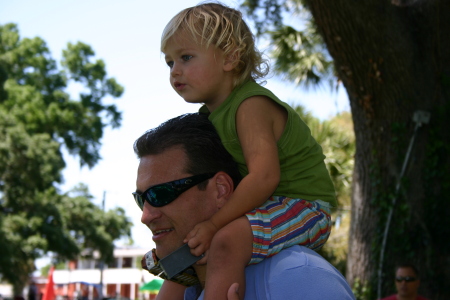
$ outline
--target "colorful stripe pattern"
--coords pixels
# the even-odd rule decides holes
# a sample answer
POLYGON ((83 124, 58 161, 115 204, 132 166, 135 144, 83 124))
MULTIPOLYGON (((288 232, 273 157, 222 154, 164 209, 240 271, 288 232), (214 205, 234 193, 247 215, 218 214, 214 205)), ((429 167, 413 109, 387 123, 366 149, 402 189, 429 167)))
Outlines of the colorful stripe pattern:
POLYGON ((266 258, 274 255, 283 249, 295 245, 302 245, 314 250, 318 250, 324 245, 328 238, 331 230, 330 208, 320 204, 325 203, 319 200, 310 202, 305 200, 274 196, 268 199, 263 205, 248 213, 246 215, 250 222, 254 236, 253 241, 253 253, 252 258, 249 264, 255 264, 266 258))

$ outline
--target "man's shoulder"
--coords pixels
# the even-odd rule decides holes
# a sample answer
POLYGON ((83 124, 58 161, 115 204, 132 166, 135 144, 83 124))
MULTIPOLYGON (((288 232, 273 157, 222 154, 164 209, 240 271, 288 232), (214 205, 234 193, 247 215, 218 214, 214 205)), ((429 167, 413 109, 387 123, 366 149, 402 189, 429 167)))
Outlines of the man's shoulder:
POLYGON ((246 268, 246 295, 245 299, 296 299, 300 293, 307 299, 331 299, 337 296, 341 299, 355 299, 348 284, 343 276, 329 263, 322 257, 313 250, 299 246, 293 246, 278 253, 278 254, 259 263, 246 268))
MULTIPOLYGON (((301 246, 295 246, 285 249, 274 256, 261 262, 267 264, 266 268, 268 267, 272 273, 283 272, 286 270, 299 269, 309 269, 309 272, 314 272, 316 271, 320 273, 327 272, 331 273, 339 277, 343 278, 340 272, 321 256, 316 252, 308 248, 301 246)), ((300 272, 304 274, 304 271, 300 272)))
MULTIPOLYGON (((300 246, 294 246, 283 250, 274 256, 264 260, 257 264, 246 267, 246 285, 245 300, 263 300, 296 299, 321 300, 325 299, 354 300, 355 298, 348 284, 343 276, 336 269, 317 253, 307 248, 300 246)), ((194 298, 184 297, 187 299, 196 299, 194 298)), ((203 299, 203 294, 198 299, 203 299)))

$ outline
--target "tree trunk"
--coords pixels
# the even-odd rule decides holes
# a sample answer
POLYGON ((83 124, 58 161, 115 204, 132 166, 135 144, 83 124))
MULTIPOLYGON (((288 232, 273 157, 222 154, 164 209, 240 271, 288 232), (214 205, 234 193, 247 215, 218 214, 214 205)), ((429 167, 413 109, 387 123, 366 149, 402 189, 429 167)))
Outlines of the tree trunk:
POLYGON ((28 295, 24 295, 23 290, 24 292, 25 284, 21 283, 16 284, 18 285, 13 285, 13 292, 14 298, 19 297, 24 297, 26 300, 27 296, 28 295))
POLYGON ((450 0, 391 0, 370 0, 360 1, 338 0, 306 0, 335 64, 337 73, 348 93, 354 123, 356 146, 352 201, 352 218, 346 279, 353 285, 357 280, 373 288, 368 299, 373 299, 376 294, 382 240, 389 210, 393 207, 393 215, 388 236, 382 268, 382 296, 395 292, 394 281, 394 265, 406 260, 415 263, 421 271, 421 284, 420 293, 432 299, 450 299, 450 290, 446 286, 450 280, 450 243, 446 240, 450 237, 449 178, 450 163, 449 154, 450 109, 449 105, 450 87, 450 0), (418 128, 404 177, 400 178, 402 167, 416 124, 412 117, 417 110, 431 112, 430 122, 418 128), (398 194, 395 189, 399 179, 401 183, 398 194))

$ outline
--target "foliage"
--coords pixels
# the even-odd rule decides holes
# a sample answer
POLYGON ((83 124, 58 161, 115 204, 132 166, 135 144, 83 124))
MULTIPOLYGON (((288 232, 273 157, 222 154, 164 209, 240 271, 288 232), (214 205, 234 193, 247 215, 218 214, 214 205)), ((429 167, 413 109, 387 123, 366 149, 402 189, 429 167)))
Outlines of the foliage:
MULTIPOLYGON (((426 199, 434 199, 428 203, 424 208, 424 217, 423 224, 421 224, 409 232, 407 232, 408 236, 418 236, 424 238, 419 240, 411 238, 411 247, 410 252, 417 252, 416 248, 425 249, 424 255, 431 264, 441 266, 445 266, 449 256, 450 250, 450 243, 441 237, 450 237, 450 226, 448 226, 450 218, 450 210, 446 208, 450 200, 450 132, 444 128, 448 128, 448 118, 450 111, 450 104, 447 100, 447 103, 433 112, 433 119, 430 125, 430 143, 426 146, 425 161, 425 167, 423 173, 426 199), (438 247, 429 247, 438 241, 438 247), (435 221, 436 219, 445 221, 445 223, 435 221), (418 246, 419 241, 422 243, 418 246)), ((448 268, 442 267, 440 268, 428 268, 421 271, 421 277, 429 279, 432 283, 432 289, 438 292, 440 287, 448 287, 448 268)), ((450 87, 450 83, 446 82, 447 87, 450 87)), ((441 291, 441 297, 446 295, 441 291)), ((417 217, 412 213, 412 218, 417 217)))
POLYGON ((356 300, 370 300, 371 298, 370 296, 372 293, 371 287, 366 284, 362 284, 359 279, 356 279, 352 290, 354 294, 356 300))
POLYGON ((0 241, 0 274, 14 286, 15 293, 20 294, 29 276, 34 270, 34 260, 51 251, 57 260, 73 258, 86 248, 99 250, 104 260, 112 259, 113 241, 122 236, 130 236, 131 223, 120 208, 104 212, 92 203, 87 187, 80 186, 70 193, 61 193, 55 186, 62 181, 61 173, 65 165, 61 150, 63 146, 70 154, 79 156, 81 166, 93 167, 100 158, 98 153, 104 128, 108 126, 116 127, 120 125, 121 115, 114 104, 105 103, 105 98, 120 97, 124 90, 113 78, 108 78, 103 60, 93 61, 94 51, 84 43, 69 44, 64 52, 61 64, 64 68, 60 69, 52 58, 45 42, 39 38, 20 38, 17 26, 13 24, 0 25, 0 241), (77 100, 72 99, 66 91, 69 84, 74 82, 84 87, 77 100))
POLYGON ((300 86, 307 88, 314 88, 326 82, 332 87, 337 83, 332 61, 329 56, 321 36, 317 31, 310 14, 304 7, 301 1, 285 1, 269 0, 264 2, 256 0, 245 0, 243 6, 254 21, 259 35, 265 36, 270 40, 269 53, 274 62, 274 69, 275 73, 284 76, 289 80, 300 86), (283 18, 283 12, 293 13, 288 10, 295 11, 297 18, 297 24, 285 24, 283 18))
MULTIPOLYGON (((52 265, 53 264, 48 264, 40 269, 40 273, 42 277, 47 277, 49 273, 50 269, 52 265)), ((61 262, 54 265, 55 270, 65 270, 66 268, 66 264, 65 262, 61 262)))

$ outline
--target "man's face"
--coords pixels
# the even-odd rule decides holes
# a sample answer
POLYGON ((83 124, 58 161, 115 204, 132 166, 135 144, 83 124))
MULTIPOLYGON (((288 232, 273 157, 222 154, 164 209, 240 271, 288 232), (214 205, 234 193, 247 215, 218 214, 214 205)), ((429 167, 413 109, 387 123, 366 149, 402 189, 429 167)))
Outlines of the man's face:
MULTIPOLYGON (((162 207, 152 207, 149 203, 145 202, 142 215, 141 220, 153 233, 153 240, 156 245, 156 253, 159 258, 166 256, 181 246, 186 236, 193 227, 198 223, 209 219, 217 210, 212 192, 214 184, 208 184, 206 190, 202 191, 195 186, 181 194, 179 197, 172 202, 162 207)), ((192 174, 186 173, 185 168, 187 160, 186 155, 182 149, 177 147, 173 147, 160 154, 142 157, 139 165, 136 185, 137 187, 137 192, 142 192, 150 187, 155 185, 188 177, 197 174, 192 174)))
POLYGON ((416 295, 419 287, 420 281, 417 277, 413 269, 408 267, 400 267, 396 272, 396 279, 399 278, 410 277, 417 278, 415 279, 417 280, 408 282, 404 280, 400 281, 395 281, 396 286, 397 290, 399 296, 406 297, 410 297, 416 295))

